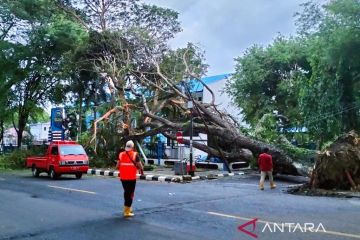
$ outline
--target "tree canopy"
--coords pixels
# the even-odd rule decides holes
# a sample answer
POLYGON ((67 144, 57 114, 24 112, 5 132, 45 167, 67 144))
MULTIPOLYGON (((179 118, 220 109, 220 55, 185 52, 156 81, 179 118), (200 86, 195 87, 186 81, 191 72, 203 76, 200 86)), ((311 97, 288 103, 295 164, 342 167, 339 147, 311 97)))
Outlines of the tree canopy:
POLYGON ((245 121, 254 127, 262 116, 269 113, 282 115, 288 119, 285 129, 306 127, 312 138, 320 144, 330 140, 341 133, 359 129, 359 110, 360 104, 358 94, 359 90, 360 22, 359 14, 360 10, 360 0, 333 0, 321 5, 314 1, 303 4, 303 12, 297 13, 298 35, 290 38, 278 37, 267 47, 255 46, 248 49, 243 56, 236 58, 236 71, 232 80, 228 85, 227 91, 233 96, 234 101, 242 110, 245 121))

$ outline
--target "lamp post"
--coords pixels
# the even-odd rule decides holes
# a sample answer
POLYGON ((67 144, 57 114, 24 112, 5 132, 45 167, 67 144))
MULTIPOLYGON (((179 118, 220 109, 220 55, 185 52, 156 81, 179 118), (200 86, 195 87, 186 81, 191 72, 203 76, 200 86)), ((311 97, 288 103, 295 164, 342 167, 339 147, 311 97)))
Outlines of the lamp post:
POLYGON ((193 103, 194 102, 190 101, 188 103, 188 109, 190 109, 190 156, 189 154, 190 162, 190 166, 189 173, 192 177, 193 176, 195 175, 193 169, 193 103))
POLYGON ((187 93, 190 99, 187 103, 187 107, 190 111, 190 145, 189 143, 190 149, 190 153, 189 157, 190 163, 189 175, 194 176, 195 174, 193 168, 193 106, 194 104, 190 89, 188 85, 184 80, 183 82, 182 82, 187 93))

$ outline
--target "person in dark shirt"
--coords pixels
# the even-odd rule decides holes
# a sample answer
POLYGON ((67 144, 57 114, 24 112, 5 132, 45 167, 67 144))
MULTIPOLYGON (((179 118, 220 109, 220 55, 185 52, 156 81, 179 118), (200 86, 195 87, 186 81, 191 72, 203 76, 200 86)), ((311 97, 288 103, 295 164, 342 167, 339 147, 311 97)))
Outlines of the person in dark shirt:
POLYGON ((270 184, 270 188, 272 189, 276 188, 276 186, 273 180, 273 174, 272 176, 273 166, 272 157, 269 153, 268 155, 269 150, 268 148, 264 148, 263 153, 259 155, 258 162, 259 167, 261 172, 261 177, 259 185, 260 189, 260 190, 264 190, 264 183, 266 175, 270 176, 269 177, 270 184))

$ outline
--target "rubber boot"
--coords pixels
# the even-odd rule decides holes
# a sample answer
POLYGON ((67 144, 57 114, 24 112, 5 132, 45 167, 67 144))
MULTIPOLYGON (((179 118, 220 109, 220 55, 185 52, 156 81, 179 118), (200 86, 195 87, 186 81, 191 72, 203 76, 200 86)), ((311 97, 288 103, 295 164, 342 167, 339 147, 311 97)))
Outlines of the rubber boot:
POLYGON ((270 182, 270 187, 271 189, 275 189, 277 187, 275 183, 274 182, 270 182))
POLYGON ((260 182, 259 185, 260 190, 264 190, 264 182, 260 182))
POLYGON ((132 217, 135 215, 131 212, 131 208, 126 206, 124 206, 124 211, 123 216, 126 217, 132 217))

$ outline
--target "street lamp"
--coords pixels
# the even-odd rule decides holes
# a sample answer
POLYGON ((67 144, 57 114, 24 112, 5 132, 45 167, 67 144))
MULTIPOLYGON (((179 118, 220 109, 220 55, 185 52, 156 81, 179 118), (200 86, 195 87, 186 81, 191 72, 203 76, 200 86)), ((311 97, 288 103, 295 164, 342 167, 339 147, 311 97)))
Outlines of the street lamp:
POLYGON ((193 176, 195 175, 193 169, 193 101, 188 101, 188 109, 190 109, 190 156, 189 154, 190 162, 190 166, 189 173, 192 177, 193 176))
POLYGON ((189 143, 190 149, 190 153, 189 157, 190 163, 189 175, 194 176, 195 174, 193 168, 193 108, 194 104, 193 99, 191 94, 190 89, 188 85, 185 81, 182 81, 183 84, 188 96, 190 97, 190 99, 187 103, 187 107, 190 111, 190 145, 189 143))

